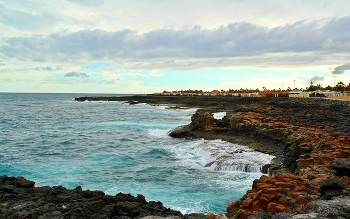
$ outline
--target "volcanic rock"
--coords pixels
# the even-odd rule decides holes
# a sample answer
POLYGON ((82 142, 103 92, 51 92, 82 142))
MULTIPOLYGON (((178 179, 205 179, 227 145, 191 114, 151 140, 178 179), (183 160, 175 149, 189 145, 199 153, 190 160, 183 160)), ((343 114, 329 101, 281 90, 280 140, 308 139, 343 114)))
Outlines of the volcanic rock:
POLYGON ((331 168, 336 171, 336 175, 339 176, 345 176, 350 177, 350 162, 343 160, 335 160, 331 162, 330 165, 331 168))
MULTIPOLYGON (((23 218, 38 218, 42 219, 47 218, 118 218, 140 218, 148 216, 153 216, 179 218, 184 217, 180 212, 164 207, 162 203, 153 201, 147 202, 144 196, 140 195, 136 197, 129 194, 124 194, 120 193, 114 196, 105 195, 103 191, 84 191, 79 187, 72 189, 67 189, 61 186, 47 187, 40 187, 34 188, 34 182, 21 177, 14 177, 0 176, 0 218, 8 219, 23 218)), ((197 218, 207 218, 206 215, 197 214, 197 218)))

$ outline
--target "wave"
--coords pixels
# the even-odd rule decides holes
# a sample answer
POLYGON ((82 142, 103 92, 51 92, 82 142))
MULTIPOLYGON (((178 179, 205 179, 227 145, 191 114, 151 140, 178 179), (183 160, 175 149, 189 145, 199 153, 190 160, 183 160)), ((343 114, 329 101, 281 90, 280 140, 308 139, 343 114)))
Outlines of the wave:
POLYGON ((163 139, 167 138, 167 139, 171 138, 168 134, 170 130, 173 130, 171 129, 149 129, 148 132, 148 137, 158 139, 163 139))
POLYGON ((256 173, 261 173, 262 168, 265 164, 269 164, 274 157, 270 155, 261 153, 254 150, 246 146, 235 144, 220 140, 205 140, 201 139, 203 140, 198 140, 189 142, 183 144, 183 148, 178 147, 175 155, 180 162, 184 165, 188 165, 194 167, 198 165, 211 171, 232 171, 256 173))

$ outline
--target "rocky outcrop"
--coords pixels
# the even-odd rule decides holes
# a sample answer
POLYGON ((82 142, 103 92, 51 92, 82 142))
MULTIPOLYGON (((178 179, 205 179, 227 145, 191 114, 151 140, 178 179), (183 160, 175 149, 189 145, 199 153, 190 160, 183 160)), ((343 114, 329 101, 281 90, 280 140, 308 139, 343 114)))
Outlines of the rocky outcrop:
MULTIPOLYGON (((254 181, 252 189, 239 201, 233 204, 235 208, 229 207, 232 214, 237 214, 242 218, 247 218, 252 215, 256 215, 261 210, 272 213, 277 213, 282 212, 295 214, 305 212, 308 207, 308 203, 316 199, 328 199, 349 193, 350 189, 347 176, 348 172, 348 164, 350 160, 350 138, 342 133, 334 132, 327 127, 308 128, 293 125, 280 118, 271 118, 259 113, 249 112, 245 113, 239 113, 227 114, 225 119, 229 121, 229 128, 238 132, 251 132, 277 140, 285 142, 290 145, 283 158, 283 165, 294 172, 297 176, 279 175, 267 177, 263 176, 258 181, 254 181), (343 178, 337 179, 334 175, 343 176, 343 178)), ((270 175, 274 175, 273 169, 270 169, 270 175)))
POLYGON ((338 132, 334 132, 328 127, 309 128, 296 126, 281 119, 268 117, 260 113, 249 112, 245 113, 241 113, 227 114, 225 119, 230 121, 229 128, 240 132, 253 132, 276 140, 285 142, 290 145, 285 158, 284 164, 290 168, 300 172, 300 170, 305 169, 311 170, 316 174, 329 169, 330 162, 336 159, 345 160, 342 162, 350 161, 350 137, 338 132))
POLYGON ((254 182, 252 187, 242 199, 230 202, 228 209, 230 216, 234 216, 240 218, 248 218, 253 215, 257 215, 261 211, 267 212, 273 214, 281 213, 296 214, 307 212, 312 202, 319 199, 329 199, 343 195, 350 195, 350 189, 348 176, 350 157, 350 137, 340 132, 334 132, 334 127, 328 126, 307 127, 295 125, 282 118, 270 117, 258 112, 244 112, 226 113, 226 116, 221 120, 215 120, 211 111, 198 110, 192 117, 190 125, 180 128, 182 136, 193 136, 193 131, 202 131, 206 133, 250 133, 264 138, 268 138, 284 143, 289 147, 281 148, 282 152, 278 160, 281 161, 281 169, 276 163, 270 165, 267 171, 270 176, 264 176, 254 182), (279 174, 283 168, 286 168, 296 175, 279 174))
POLYGON ((197 110, 195 114, 192 115, 191 119, 191 123, 189 126, 190 130, 195 130, 208 131, 212 130, 217 126, 214 119, 213 113, 211 112, 199 110, 197 110))
POLYGON ((282 174, 279 174, 273 177, 263 176, 259 179, 253 182, 252 190, 248 191, 242 200, 230 203, 228 207, 228 212, 233 214, 242 218, 248 218, 249 216, 258 214, 260 210, 272 213, 300 213, 305 212, 308 203, 318 197, 318 193, 317 189, 309 184, 306 179, 301 177, 282 174))
MULTIPOLYGON (((121 218, 125 219, 132 218, 142 218, 148 216, 152 216, 178 218, 183 218, 183 215, 178 211, 172 210, 163 206, 161 202, 149 201, 148 203, 143 195, 139 195, 135 197, 129 194, 124 194, 120 193, 114 196, 105 195, 103 191, 83 191, 80 186, 74 189, 67 189, 61 186, 47 187, 34 187, 35 183, 22 177, 14 177, 0 176, 0 218, 6 219, 25 218, 36 218, 40 219, 49 218, 53 219, 66 218, 121 218)), ((187 216, 189 218, 208 218, 206 215, 197 214, 196 217, 187 216)))

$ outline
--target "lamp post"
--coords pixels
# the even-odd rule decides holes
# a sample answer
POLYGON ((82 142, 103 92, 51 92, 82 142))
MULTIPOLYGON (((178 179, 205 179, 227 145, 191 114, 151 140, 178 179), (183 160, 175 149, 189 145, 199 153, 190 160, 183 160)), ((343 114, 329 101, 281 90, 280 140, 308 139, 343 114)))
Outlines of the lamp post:
POLYGON ((294 91, 295 89, 295 79, 294 81, 294 91))

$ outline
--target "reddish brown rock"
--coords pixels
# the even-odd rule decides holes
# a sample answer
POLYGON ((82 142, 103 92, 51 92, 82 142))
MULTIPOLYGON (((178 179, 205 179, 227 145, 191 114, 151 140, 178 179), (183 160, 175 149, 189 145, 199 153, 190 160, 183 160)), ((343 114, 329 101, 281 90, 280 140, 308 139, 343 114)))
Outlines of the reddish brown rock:
MULTIPOLYGON (((263 176, 259 179, 254 181, 252 188, 253 189, 248 191, 239 208, 234 208, 238 210, 237 214, 242 218, 247 218, 258 213, 260 209, 268 212, 275 213, 283 212, 290 213, 302 213, 306 208, 307 203, 311 201, 318 193, 318 188, 310 185, 307 180, 301 177, 284 174, 279 174, 275 176, 263 176)), ((234 202, 237 205, 241 202, 234 202)))
POLYGON ((191 130, 198 130, 209 131, 214 129, 215 126, 216 128, 216 124, 214 120, 213 113, 210 112, 197 110, 195 114, 191 117, 191 121, 192 121, 190 125, 191 130))

